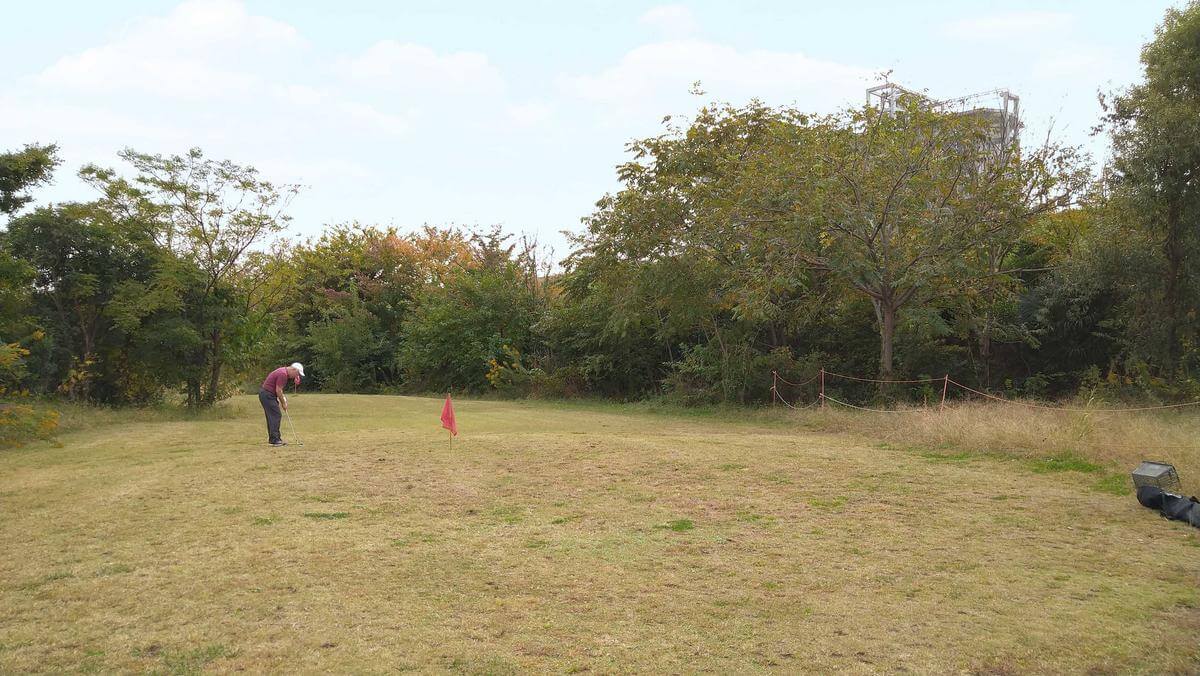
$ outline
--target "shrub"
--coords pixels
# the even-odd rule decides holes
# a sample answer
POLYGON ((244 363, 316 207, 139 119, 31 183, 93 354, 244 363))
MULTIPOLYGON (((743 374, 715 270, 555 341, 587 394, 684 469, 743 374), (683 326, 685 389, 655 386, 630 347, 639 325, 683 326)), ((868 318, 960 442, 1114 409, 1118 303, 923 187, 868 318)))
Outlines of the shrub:
POLYGON ((539 369, 534 369, 531 386, 530 396, 538 398, 550 399, 557 398, 577 398, 584 395, 588 390, 588 384, 586 376, 579 367, 572 365, 552 370, 548 373, 539 369))
POLYGON ((531 369, 522 364, 520 351, 509 345, 504 345, 502 349, 503 355, 499 358, 492 358, 488 360, 489 369, 485 377, 494 390, 499 394, 510 397, 521 397, 528 396, 532 389, 535 377, 539 377, 544 374, 537 368, 531 369))
POLYGON ((52 437, 58 426, 59 415, 57 411, 46 409, 40 410, 28 404, 2 403, 0 407, 0 448, 8 448, 20 446, 29 441, 36 439, 47 439, 52 437))

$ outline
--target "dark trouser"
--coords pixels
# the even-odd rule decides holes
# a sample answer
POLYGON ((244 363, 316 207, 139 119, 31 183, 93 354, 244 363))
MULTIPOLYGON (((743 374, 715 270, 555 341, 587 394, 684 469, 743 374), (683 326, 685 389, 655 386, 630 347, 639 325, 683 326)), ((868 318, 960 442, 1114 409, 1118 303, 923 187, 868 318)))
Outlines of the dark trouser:
POLYGON ((265 413, 270 444, 281 441, 280 430, 280 426, 282 415, 277 395, 264 389, 260 389, 259 398, 265 413))

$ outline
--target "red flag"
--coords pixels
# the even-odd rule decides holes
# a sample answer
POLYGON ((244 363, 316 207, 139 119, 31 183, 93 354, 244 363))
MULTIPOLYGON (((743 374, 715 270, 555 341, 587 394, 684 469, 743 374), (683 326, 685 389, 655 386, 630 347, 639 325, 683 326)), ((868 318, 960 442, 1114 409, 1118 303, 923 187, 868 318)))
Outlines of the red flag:
POLYGON ((457 436, 458 432, 456 422, 455 415, 450 396, 448 395, 445 401, 441 415, 442 427, 450 431, 452 436, 457 436))

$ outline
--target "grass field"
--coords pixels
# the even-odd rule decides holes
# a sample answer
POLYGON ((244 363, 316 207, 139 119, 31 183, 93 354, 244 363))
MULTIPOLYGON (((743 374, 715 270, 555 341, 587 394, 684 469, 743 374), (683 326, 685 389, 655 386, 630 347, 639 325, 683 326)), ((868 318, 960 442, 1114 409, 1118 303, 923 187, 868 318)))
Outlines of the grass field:
POLYGON ((450 448, 437 422, 439 399, 298 394, 292 408, 306 447, 268 448, 256 399, 241 396, 199 420, 136 412, 70 413, 59 446, 42 443, 0 452, 0 672, 155 671, 393 672, 407 669, 464 673, 665 671, 1046 672, 1194 672, 1200 665, 1200 531, 1161 519, 1097 480, 1103 474, 1075 461, 961 452, 963 432, 926 423, 869 424, 862 418, 755 414, 746 419, 656 414, 613 406, 465 401, 456 404, 462 435, 450 448))

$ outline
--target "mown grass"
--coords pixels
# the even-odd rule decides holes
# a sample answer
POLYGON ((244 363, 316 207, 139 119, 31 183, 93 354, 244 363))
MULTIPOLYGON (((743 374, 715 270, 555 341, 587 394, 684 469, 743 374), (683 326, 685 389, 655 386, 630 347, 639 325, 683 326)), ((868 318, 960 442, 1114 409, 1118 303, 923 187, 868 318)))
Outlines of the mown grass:
MULTIPOLYGON (((411 670, 473 673, 669 671, 1188 672, 1200 661, 1200 567, 1196 529, 1164 521, 1117 492, 1127 455, 1107 455, 1093 445, 1115 429, 1104 422, 1025 421, 1025 431, 995 412, 959 410, 902 424, 880 414, 733 412, 680 416, 607 405, 464 401, 457 404, 461 435, 450 448, 438 423, 438 399, 305 395, 293 396, 293 416, 308 445, 267 448, 257 401, 243 396, 202 417, 104 411, 89 425, 83 409, 56 446, 40 443, 0 454, 0 672, 371 672, 411 670)), ((1129 423, 1174 443, 1196 427, 1196 420, 1182 416, 1129 423)), ((1176 457, 1186 482, 1195 456, 1176 457)))

